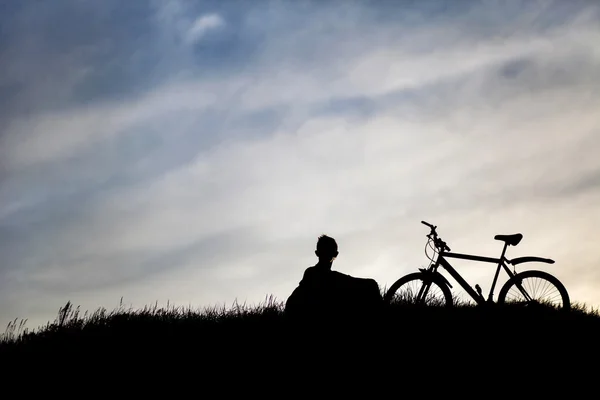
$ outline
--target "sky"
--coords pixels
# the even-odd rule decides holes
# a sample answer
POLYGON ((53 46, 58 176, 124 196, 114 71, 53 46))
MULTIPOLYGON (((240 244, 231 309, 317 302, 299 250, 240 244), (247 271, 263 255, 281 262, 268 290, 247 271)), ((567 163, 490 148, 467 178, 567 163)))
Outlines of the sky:
MULTIPOLYGON (((325 233, 337 239, 340 253, 332 269, 377 281, 382 288, 429 263, 424 251, 428 230, 420 221, 432 222, 453 251, 495 257, 503 246, 492 238, 497 234, 523 233, 523 241, 507 251, 507 258, 531 255, 555 259, 556 264, 520 264, 516 270, 542 269, 563 281, 573 302, 600 307, 600 251, 597 244, 600 210, 600 3, 593 1, 262 1, 129 1, 57 0, 50 2, 0 0, 0 325, 23 318, 31 329, 54 319, 67 300, 84 310, 113 309, 122 301, 135 309, 154 304, 202 307, 261 304, 270 295, 283 302, 301 280, 304 269, 316 263, 315 247, 318 236, 325 233)), ((495 265, 453 260, 453 264, 472 286, 479 284, 487 295, 495 265)))

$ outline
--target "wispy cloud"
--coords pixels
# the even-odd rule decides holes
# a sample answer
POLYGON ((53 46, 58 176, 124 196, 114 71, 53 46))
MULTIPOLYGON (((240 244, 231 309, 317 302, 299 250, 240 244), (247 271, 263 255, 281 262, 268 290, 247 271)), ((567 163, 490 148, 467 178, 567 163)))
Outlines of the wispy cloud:
MULTIPOLYGON (((593 239, 599 196, 600 100, 599 8, 593 5, 527 2, 506 5, 465 1, 456 12, 442 2, 424 2, 412 7, 349 5, 259 3, 243 8, 170 1, 153 8, 141 7, 129 16, 141 24, 108 41, 80 26, 71 27, 91 35, 86 43, 72 46, 42 56, 86 71, 70 82, 60 103, 36 102, 37 84, 45 63, 32 64, 11 44, 8 71, 25 62, 33 71, 4 81, 2 88, 18 83, 26 89, 16 96, 33 111, 15 107, 0 127, 0 246, 5 262, 0 270, 1 321, 20 316, 47 320, 68 299, 87 307, 115 304, 121 296, 137 305, 165 300, 201 305, 241 298, 259 302, 268 292, 284 299, 298 282, 304 268, 314 262, 315 237, 327 231, 339 240, 341 255, 335 266, 345 272, 374 277, 382 286, 425 263, 421 219, 436 223, 453 247, 465 252, 494 254, 499 248, 492 235, 520 231, 526 236, 512 256, 532 253, 557 259, 557 264, 545 268, 565 281, 574 299, 598 303, 598 255, 593 239), (118 90, 128 68, 136 68, 135 81, 118 90), (97 56, 72 57, 83 45, 97 56), (100 89, 98 81, 117 87, 100 89)), ((491 273, 486 267, 465 265, 461 270, 485 289, 491 273)), ((42 11, 23 10, 17 15, 34 15, 44 21, 42 11)))
POLYGON ((218 14, 209 14, 200 16, 196 19, 190 28, 187 36, 189 42, 193 43, 199 40, 206 34, 211 31, 221 27, 225 24, 223 20, 218 14))

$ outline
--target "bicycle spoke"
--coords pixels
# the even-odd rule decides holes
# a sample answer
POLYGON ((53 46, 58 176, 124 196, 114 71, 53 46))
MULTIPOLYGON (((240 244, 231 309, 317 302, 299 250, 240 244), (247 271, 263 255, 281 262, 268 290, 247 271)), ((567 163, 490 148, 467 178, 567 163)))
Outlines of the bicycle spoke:
POLYGON ((531 302, 542 304, 548 303, 552 305, 561 302, 562 298, 560 291, 549 281, 542 278, 532 277, 523 280, 510 289, 507 295, 507 302, 523 304, 527 304, 531 302))
POLYGON ((426 283, 420 279, 416 279, 405 283, 405 284, 398 288, 394 296, 394 302, 406 303, 410 304, 431 305, 444 304, 444 293, 438 285, 432 282, 426 283))

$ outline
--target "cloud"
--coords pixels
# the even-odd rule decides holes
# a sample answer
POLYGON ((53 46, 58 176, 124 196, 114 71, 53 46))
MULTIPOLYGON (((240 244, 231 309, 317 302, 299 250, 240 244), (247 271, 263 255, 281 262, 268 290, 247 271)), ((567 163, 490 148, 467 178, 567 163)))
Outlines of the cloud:
MULTIPOLYGON (((538 255, 557 258, 557 265, 542 267, 563 279, 576 298, 600 302, 590 281, 599 278, 592 268, 598 261, 591 236, 597 214, 600 135, 597 92, 600 87, 600 55, 596 49, 600 36, 594 8, 564 10, 528 5, 528 11, 473 4, 465 13, 365 8, 321 6, 257 6, 243 11, 219 10, 212 15, 187 3, 164 2, 153 17, 159 46, 172 60, 161 60, 167 79, 142 79, 144 90, 130 90, 116 98, 100 93, 90 102, 12 114, 0 137, 3 180, 0 189, 0 248, 7 261, 0 270, 2 318, 27 317, 45 318, 68 299, 87 307, 110 304, 123 296, 136 304, 167 300, 201 305, 238 299, 261 300, 268 292, 284 298, 296 284, 304 268, 314 262, 314 242, 320 233, 329 233, 339 241, 341 254, 335 265, 344 272, 375 277, 382 286, 425 263, 421 219, 436 223, 454 250, 496 255, 498 247, 492 235, 522 230, 525 239, 509 256, 538 255), (171 48, 192 26, 217 27, 205 15, 227 19, 229 28, 217 36, 256 40, 237 49, 244 62, 220 61, 206 64, 197 61, 214 55, 221 42, 171 48), (396 24, 391 15, 402 16, 404 24, 396 24)), ((466 266, 459 271, 485 288, 491 272, 484 266, 466 266)), ((106 64, 95 62, 92 69, 101 69, 106 64)), ((140 45, 138 55, 150 50, 140 45)))
POLYGON ((209 14, 200 16, 196 19, 190 28, 187 37, 189 42, 193 43, 199 40, 206 34, 210 31, 214 30, 223 26, 225 21, 217 14, 209 14))

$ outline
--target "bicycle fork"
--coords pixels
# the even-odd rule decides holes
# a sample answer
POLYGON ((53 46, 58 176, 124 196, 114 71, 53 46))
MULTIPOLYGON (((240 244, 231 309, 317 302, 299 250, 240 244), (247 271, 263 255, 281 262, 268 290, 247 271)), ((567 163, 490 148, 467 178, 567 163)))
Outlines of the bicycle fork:
POLYGON ((432 280, 428 280, 424 282, 424 283, 421 287, 417 296, 417 301, 419 304, 423 303, 431 285, 432 280))

